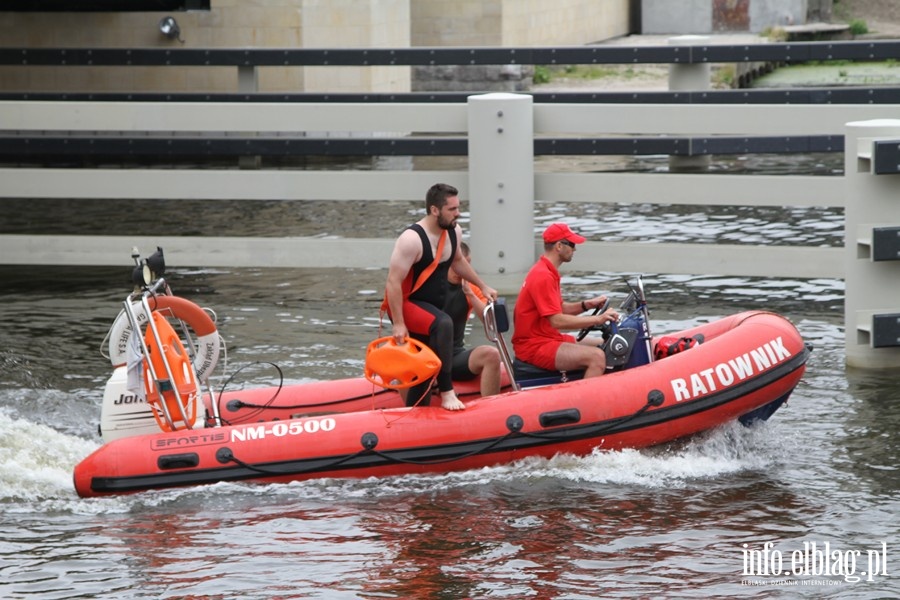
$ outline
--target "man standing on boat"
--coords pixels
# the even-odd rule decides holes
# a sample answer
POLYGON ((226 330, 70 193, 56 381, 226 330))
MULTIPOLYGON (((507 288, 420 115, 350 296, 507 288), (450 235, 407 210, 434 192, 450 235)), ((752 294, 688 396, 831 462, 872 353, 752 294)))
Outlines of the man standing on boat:
POLYGON ((577 343, 576 338, 560 331, 584 329, 602 325, 618 318, 616 311, 610 309, 601 314, 587 316, 579 313, 605 305, 607 298, 602 296, 579 302, 564 302, 561 296, 559 267, 573 259, 576 245, 584 242, 585 238, 575 233, 565 223, 553 223, 543 231, 544 253, 526 276, 514 309, 514 334, 511 340, 517 359, 547 370, 569 371, 585 369, 585 378, 603 375, 606 368, 605 352, 599 346, 604 340, 588 337, 577 343))
MULTIPOLYGON (((403 231, 396 241, 390 260, 385 294, 388 314, 392 322, 392 336, 399 345, 408 335, 427 344, 442 362, 437 381, 443 409, 460 410, 465 408, 453 389, 451 374, 453 354, 453 321, 443 310, 448 284, 447 274, 451 266, 460 276, 479 287, 487 298, 496 299, 498 293, 486 284, 457 249, 463 233, 457 222, 460 212, 458 190, 451 185, 439 183, 429 189, 426 196, 426 216, 403 231)), ((410 389, 406 404, 415 404, 430 392, 430 381, 410 389)))

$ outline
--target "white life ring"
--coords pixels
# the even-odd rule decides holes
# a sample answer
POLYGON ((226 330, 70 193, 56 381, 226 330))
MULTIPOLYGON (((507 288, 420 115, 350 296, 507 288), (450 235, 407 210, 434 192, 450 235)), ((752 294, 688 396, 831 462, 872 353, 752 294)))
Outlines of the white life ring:
MULTIPOLYGON (((214 322, 207 312, 192 302, 180 297, 167 295, 149 297, 148 302, 152 311, 166 310, 175 317, 187 323, 195 332, 197 346, 193 364, 199 381, 206 381, 212 373, 218 361, 220 350, 220 339, 214 322)), ((133 331, 129 320, 123 308, 110 329, 108 349, 111 364, 116 368, 127 363, 127 351, 133 331)), ((142 303, 137 302, 132 305, 139 326, 143 325, 149 320, 142 303)))

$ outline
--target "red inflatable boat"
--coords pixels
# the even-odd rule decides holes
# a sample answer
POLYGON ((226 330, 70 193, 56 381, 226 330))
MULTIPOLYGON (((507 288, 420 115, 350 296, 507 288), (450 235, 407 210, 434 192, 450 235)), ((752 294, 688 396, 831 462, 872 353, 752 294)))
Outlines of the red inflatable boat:
POLYGON ((810 351, 791 322, 775 314, 759 311, 746 312, 656 339, 650 335, 642 286, 633 287, 619 314, 625 314, 616 331, 605 331, 605 337, 625 343, 607 347, 610 372, 600 378, 578 379, 578 374, 535 373, 510 362, 502 334, 502 307, 489 306, 486 329, 505 359, 504 390, 497 396, 479 397, 477 382, 459 383, 457 389, 467 409, 453 412, 441 409, 436 395, 431 404, 406 408, 398 392, 359 378, 213 394, 191 384, 200 368, 209 373, 215 365, 209 323, 192 307, 158 294, 161 278, 136 301, 129 297, 122 312, 129 325, 113 327, 109 347, 116 372, 107 386, 102 427, 106 443, 76 466, 73 479, 79 496, 118 494, 229 481, 284 482, 327 477, 373 477, 470 469, 511 462, 530 456, 550 457, 558 453, 585 455, 596 449, 641 448, 680 439, 737 419, 745 423, 767 418, 785 402, 802 377, 810 351), (152 349, 156 327, 147 315, 159 312, 183 321, 205 341, 185 344, 195 352, 170 370, 152 349), (142 367, 146 379, 159 385, 145 385, 146 394, 130 392, 119 350, 133 344, 143 323, 146 327, 142 367))

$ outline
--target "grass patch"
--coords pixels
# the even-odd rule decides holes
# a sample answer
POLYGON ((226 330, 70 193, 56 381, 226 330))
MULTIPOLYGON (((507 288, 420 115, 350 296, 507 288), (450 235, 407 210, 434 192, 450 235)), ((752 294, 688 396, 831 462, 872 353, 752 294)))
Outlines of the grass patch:
MULTIPOLYGON (((621 75, 621 69, 615 66, 576 65, 568 65, 562 68, 562 76, 572 79, 582 79, 589 80, 600 79, 621 75)), ((633 70, 629 67, 628 71, 632 71, 631 75, 626 71, 625 75, 629 77, 634 77, 633 70)))
POLYGON ((832 60, 826 60, 820 61, 816 60, 803 63, 807 66, 845 66, 854 64, 854 61, 847 59, 836 59, 832 60))
POLYGON ((898 85, 900 78, 896 68, 898 61, 894 59, 883 61, 852 61, 846 60, 812 61, 808 63, 782 66, 771 73, 760 77, 752 83, 752 87, 795 87, 840 85, 863 86, 867 87, 889 85, 898 85))
POLYGON ((628 80, 650 75, 650 71, 643 71, 628 65, 536 65, 534 71, 533 82, 538 85, 561 79, 568 80, 600 80, 610 78, 616 78, 628 80))

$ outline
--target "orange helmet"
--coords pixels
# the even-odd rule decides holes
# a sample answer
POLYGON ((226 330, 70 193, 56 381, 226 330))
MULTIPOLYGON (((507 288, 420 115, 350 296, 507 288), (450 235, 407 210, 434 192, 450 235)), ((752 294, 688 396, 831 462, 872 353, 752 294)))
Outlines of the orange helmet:
POLYGON ((368 345, 365 363, 365 378, 376 385, 395 390, 408 388, 434 377, 441 367, 441 361, 428 346, 408 336, 403 344, 398 345, 391 336, 376 339, 368 345))

